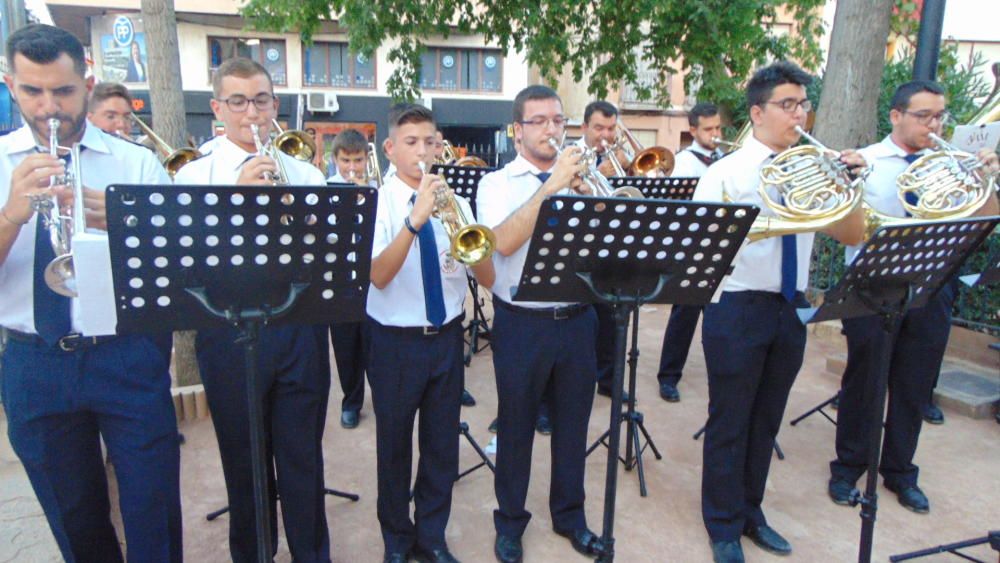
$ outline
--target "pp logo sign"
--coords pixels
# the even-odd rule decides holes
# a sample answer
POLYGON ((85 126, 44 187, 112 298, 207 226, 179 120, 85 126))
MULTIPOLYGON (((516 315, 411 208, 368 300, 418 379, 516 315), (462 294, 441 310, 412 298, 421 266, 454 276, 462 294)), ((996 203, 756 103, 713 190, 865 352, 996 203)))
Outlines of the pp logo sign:
POLYGON ((132 22, 127 16, 119 16, 114 20, 113 27, 113 37, 116 44, 120 47, 125 47, 130 45, 134 39, 134 27, 132 22))

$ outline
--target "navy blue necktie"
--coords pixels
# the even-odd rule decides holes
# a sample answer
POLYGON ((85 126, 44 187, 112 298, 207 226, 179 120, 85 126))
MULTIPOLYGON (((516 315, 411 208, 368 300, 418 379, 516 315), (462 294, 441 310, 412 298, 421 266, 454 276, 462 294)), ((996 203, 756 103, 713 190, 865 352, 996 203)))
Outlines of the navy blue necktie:
POLYGON ((536 173, 537 178, 544 184, 551 176, 551 172, 541 172, 537 174, 536 173))
MULTIPOLYGON (((797 289, 797 235, 791 234, 781 236, 782 249, 781 262, 781 286, 780 291, 782 295, 788 302, 792 302, 795 296, 797 289)), ((778 154, 771 154, 768 161, 773 160, 778 154)), ((780 200, 784 205, 784 197, 780 200)))
MULTIPOLYGON (((421 267, 425 306, 426 318, 433 326, 440 327, 444 322, 446 316, 438 251, 434 231, 429 218, 418 232, 417 236, 420 251, 421 267)), ((411 205, 416 201, 416 193, 410 199, 411 205)))
MULTIPOLYGON (((44 273, 47 266, 55 257, 55 253, 51 243, 49 231, 41 214, 36 217, 35 248, 33 270, 33 309, 35 329, 38 334, 49 346, 54 346, 60 338, 69 333, 71 329, 71 302, 69 298, 58 294, 51 290, 45 282, 44 273)), ((70 165, 68 154, 64 159, 67 171, 70 165)))
MULTIPOLYGON (((919 199, 915 193, 907 191, 903 196, 908 205, 917 206, 919 199)), ((922 156, 918 154, 908 154, 903 157, 905 161, 910 165, 922 156)), ((908 212, 906 212, 906 217, 912 217, 912 215, 908 212)))

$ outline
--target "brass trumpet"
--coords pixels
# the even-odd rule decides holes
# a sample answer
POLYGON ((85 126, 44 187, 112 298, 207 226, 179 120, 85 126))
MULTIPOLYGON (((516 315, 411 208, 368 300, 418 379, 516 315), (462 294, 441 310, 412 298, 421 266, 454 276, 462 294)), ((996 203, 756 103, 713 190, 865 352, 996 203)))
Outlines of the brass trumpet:
MULTIPOLYGON (((584 148, 582 158, 588 167, 580 175, 580 179, 591 191, 594 196, 606 198, 616 197, 639 198, 644 198, 643 192, 632 186, 625 186, 615 189, 603 174, 596 167, 596 152, 589 148, 584 148)), ((554 139, 550 137, 547 142, 556 150, 557 156, 561 156, 563 152, 562 145, 554 139)), ((562 139, 565 141, 565 132, 562 139)))
MULTIPOLYGON (((451 190, 446 188, 435 192, 435 203, 433 215, 440 220, 451 241, 450 252, 451 256, 465 265, 474 266, 490 258, 496 247, 496 237, 492 230, 481 224, 473 223, 460 206, 451 190)), ((418 165, 422 174, 427 174, 427 168, 424 162, 420 161, 418 165)))
POLYGON ((133 113, 128 114, 143 133, 153 142, 157 149, 163 156, 162 164, 171 178, 186 164, 203 156, 197 149, 190 147, 182 147, 175 150, 161 138, 147 125, 133 113))
POLYGON ((277 169, 277 173, 266 172, 266 178, 274 185, 288 185, 288 175, 279 153, 281 152, 270 139, 265 145, 261 139, 258 125, 251 123, 250 127, 254 140, 257 152, 257 156, 266 156, 275 161, 277 169))
MULTIPOLYGON (((68 297, 78 297, 72 251, 72 237, 77 233, 83 233, 86 227, 83 197, 83 189, 80 162, 80 144, 76 142, 70 150, 70 168, 65 175, 50 177, 50 188, 59 185, 71 185, 74 199, 71 217, 61 216, 56 197, 49 194, 30 195, 31 206, 39 215, 38 220, 43 221, 43 227, 47 229, 55 257, 44 269, 44 279, 49 288, 56 293, 68 297)), ((49 151, 52 156, 58 158, 60 149, 58 135, 60 120, 52 118, 48 120, 49 132, 49 151)))
POLYGON ((764 204, 775 213, 778 217, 756 217, 747 238, 751 242, 777 236, 819 231, 845 218, 863 201, 863 190, 864 180, 871 168, 855 178, 850 175, 846 165, 839 161, 840 153, 826 147, 800 127, 796 126, 796 131, 810 143, 787 149, 776 156, 771 163, 761 168, 758 192, 764 204), (769 188, 776 190, 780 197, 776 202, 770 195, 769 188))
POLYGON ((383 178, 378 158, 375 144, 369 141, 367 149, 366 174, 368 180, 374 179, 376 183, 376 187, 379 188, 383 185, 383 178))

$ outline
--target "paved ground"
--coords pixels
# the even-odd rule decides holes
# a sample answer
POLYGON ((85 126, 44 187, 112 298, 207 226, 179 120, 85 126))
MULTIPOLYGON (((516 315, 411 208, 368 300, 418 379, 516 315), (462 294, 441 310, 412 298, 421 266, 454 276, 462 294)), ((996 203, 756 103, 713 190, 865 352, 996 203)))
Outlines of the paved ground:
MULTIPOLYGON (((635 472, 620 474, 616 528, 618 561, 710 561, 710 553, 699 511, 701 443, 690 439, 706 417, 707 390, 700 344, 693 348, 687 374, 681 384, 682 402, 672 405, 659 400, 654 377, 667 307, 648 308, 642 319, 638 394, 646 422, 665 458, 645 457, 649 497, 639 497, 635 472)), ((1000 426, 991 420, 973 420, 949 413, 945 426, 925 427, 916 461, 921 467, 921 484, 933 503, 930 515, 916 515, 902 508, 891 493, 881 487, 874 560, 887 561, 888 555, 984 535, 988 528, 1000 528, 1000 426)), ((772 525, 792 541, 794 554, 781 560, 744 541, 748 561, 855 561, 860 524, 857 510, 834 505, 826 496, 827 463, 833 454, 834 426, 817 415, 792 428, 785 423, 778 438, 788 458, 773 463, 764 507, 772 525)), ((375 510, 375 461, 374 422, 368 402, 359 429, 347 431, 338 426, 339 410, 331 407, 325 441, 327 486, 361 493, 358 504, 332 497, 326 502, 335 562, 377 562, 383 553, 375 510)), ((183 424, 182 471, 186 560, 201 562, 227 561, 227 519, 205 522, 203 514, 226 503, 216 443, 210 420, 183 424)), ((58 561, 54 544, 22 469, 10 453, 5 431, 0 442, 0 561, 58 561)), ((465 561, 492 562, 492 510, 495 505, 491 475, 484 468, 457 483, 448 540, 455 554, 465 561)), ((550 456, 546 437, 537 436, 529 504, 534 517, 525 536, 526 561, 585 560, 552 531, 547 509, 550 456)), ((793 390, 786 416, 786 421, 833 394, 838 378, 824 371, 826 355, 844 348, 838 336, 810 336, 804 367, 793 390)), ((475 356, 466 381, 480 404, 462 413, 483 445, 491 437, 486 429, 495 412, 495 390, 489 350, 475 356)), ((606 456, 603 449, 590 458, 587 469, 588 516, 591 527, 600 532, 606 456)), ((610 400, 597 396, 589 432, 594 439, 608 426, 610 400)), ((461 443, 463 467, 477 460, 471 447, 461 443)), ((985 560, 996 560, 996 553, 983 547, 969 552, 985 560)), ((339 405, 341 393, 335 384, 330 404, 339 405)), ((291 560, 282 542, 278 561, 291 560)), ((937 556, 923 561, 955 561, 953 557, 937 556)))

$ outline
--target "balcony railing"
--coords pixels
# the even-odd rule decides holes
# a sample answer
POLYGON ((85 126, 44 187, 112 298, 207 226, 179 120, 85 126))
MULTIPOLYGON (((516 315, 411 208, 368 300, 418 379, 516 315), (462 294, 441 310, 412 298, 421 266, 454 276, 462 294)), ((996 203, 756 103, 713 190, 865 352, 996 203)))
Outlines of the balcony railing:
MULTIPOLYGON (((621 104, 625 109, 648 110, 655 110, 668 108, 670 104, 661 104, 655 99, 641 100, 638 94, 637 88, 631 84, 623 83, 622 88, 621 104)), ((670 90, 672 75, 668 74, 665 79, 658 72, 650 70, 644 70, 637 73, 638 83, 652 89, 665 80, 666 82, 666 91, 670 90)))

